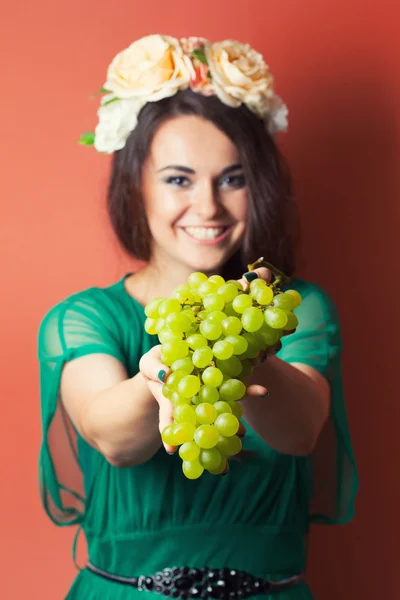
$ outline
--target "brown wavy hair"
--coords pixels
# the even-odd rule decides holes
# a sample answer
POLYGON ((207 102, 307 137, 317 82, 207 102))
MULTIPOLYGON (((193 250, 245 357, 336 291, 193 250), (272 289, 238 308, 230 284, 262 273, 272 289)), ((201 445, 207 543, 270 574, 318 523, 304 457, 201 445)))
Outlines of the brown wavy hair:
POLYGON ((295 268, 294 254, 299 232, 297 213, 292 193, 292 184, 289 169, 272 136, 268 134, 265 124, 243 105, 238 108, 226 106, 215 96, 207 97, 186 89, 171 97, 145 105, 139 115, 137 127, 130 134, 124 148, 114 153, 107 197, 108 212, 117 238, 128 253, 140 260, 149 261, 151 254, 151 233, 147 222, 142 194, 142 168, 148 156, 153 138, 160 125, 169 119, 185 115, 196 115, 211 122, 237 146, 247 184, 249 202, 246 232, 241 248, 223 265, 222 274, 226 279, 237 278, 247 269, 247 265, 262 256, 289 276, 293 275, 295 268))

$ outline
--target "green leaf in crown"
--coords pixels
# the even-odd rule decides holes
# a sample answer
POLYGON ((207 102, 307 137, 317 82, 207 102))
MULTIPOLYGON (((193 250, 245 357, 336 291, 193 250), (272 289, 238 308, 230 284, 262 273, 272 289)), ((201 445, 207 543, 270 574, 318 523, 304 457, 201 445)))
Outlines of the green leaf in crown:
POLYGON ((94 144, 95 137, 95 133, 93 132, 86 132, 84 133, 83 133, 79 140, 79 143, 82 145, 86 146, 90 146, 94 144))
POLYGON ((208 65, 207 59, 205 55, 204 48, 198 48, 200 49, 195 49, 192 54, 196 58, 203 64, 208 65))

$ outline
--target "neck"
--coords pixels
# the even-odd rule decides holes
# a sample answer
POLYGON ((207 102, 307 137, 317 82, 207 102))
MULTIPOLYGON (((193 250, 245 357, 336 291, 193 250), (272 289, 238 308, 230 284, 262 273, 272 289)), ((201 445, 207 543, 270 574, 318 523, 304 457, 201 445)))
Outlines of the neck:
MULTIPOLYGON (((194 270, 183 263, 177 262, 172 263, 159 257, 157 261, 152 260, 148 263, 132 278, 131 285, 131 290, 142 303, 146 303, 151 299, 160 296, 168 297, 178 285, 186 284, 189 276, 194 270)), ((203 271, 207 276, 218 273, 218 271, 209 272, 203 271)))

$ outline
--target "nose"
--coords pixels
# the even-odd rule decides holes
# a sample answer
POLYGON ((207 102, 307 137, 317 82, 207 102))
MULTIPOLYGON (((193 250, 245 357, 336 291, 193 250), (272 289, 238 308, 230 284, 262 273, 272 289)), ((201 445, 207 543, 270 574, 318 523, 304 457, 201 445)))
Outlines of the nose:
POLYGON ((198 186, 193 195, 191 204, 193 212, 197 215, 204 221, 210 220, 221 214, 224 210, 219 198, 218 191, 215 187, 212 182, 205 182, 200 186, 198 186))

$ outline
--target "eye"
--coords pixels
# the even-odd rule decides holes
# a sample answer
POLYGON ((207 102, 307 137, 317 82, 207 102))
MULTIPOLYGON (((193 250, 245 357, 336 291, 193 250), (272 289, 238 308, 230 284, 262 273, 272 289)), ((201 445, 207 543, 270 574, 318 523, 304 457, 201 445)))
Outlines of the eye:
POLYGON ((172 176, 165 179, 165 183, 178 187, 186 187, 190 185, 190 181, 187 177, 183 176, 172 176))
POLYGON ((223 177, 218 184, 222 187, 226 187, 235 189, 239 189, 245 187, 246 183, 245 176, 241 174, 242 175, 232 175, 223 177))

